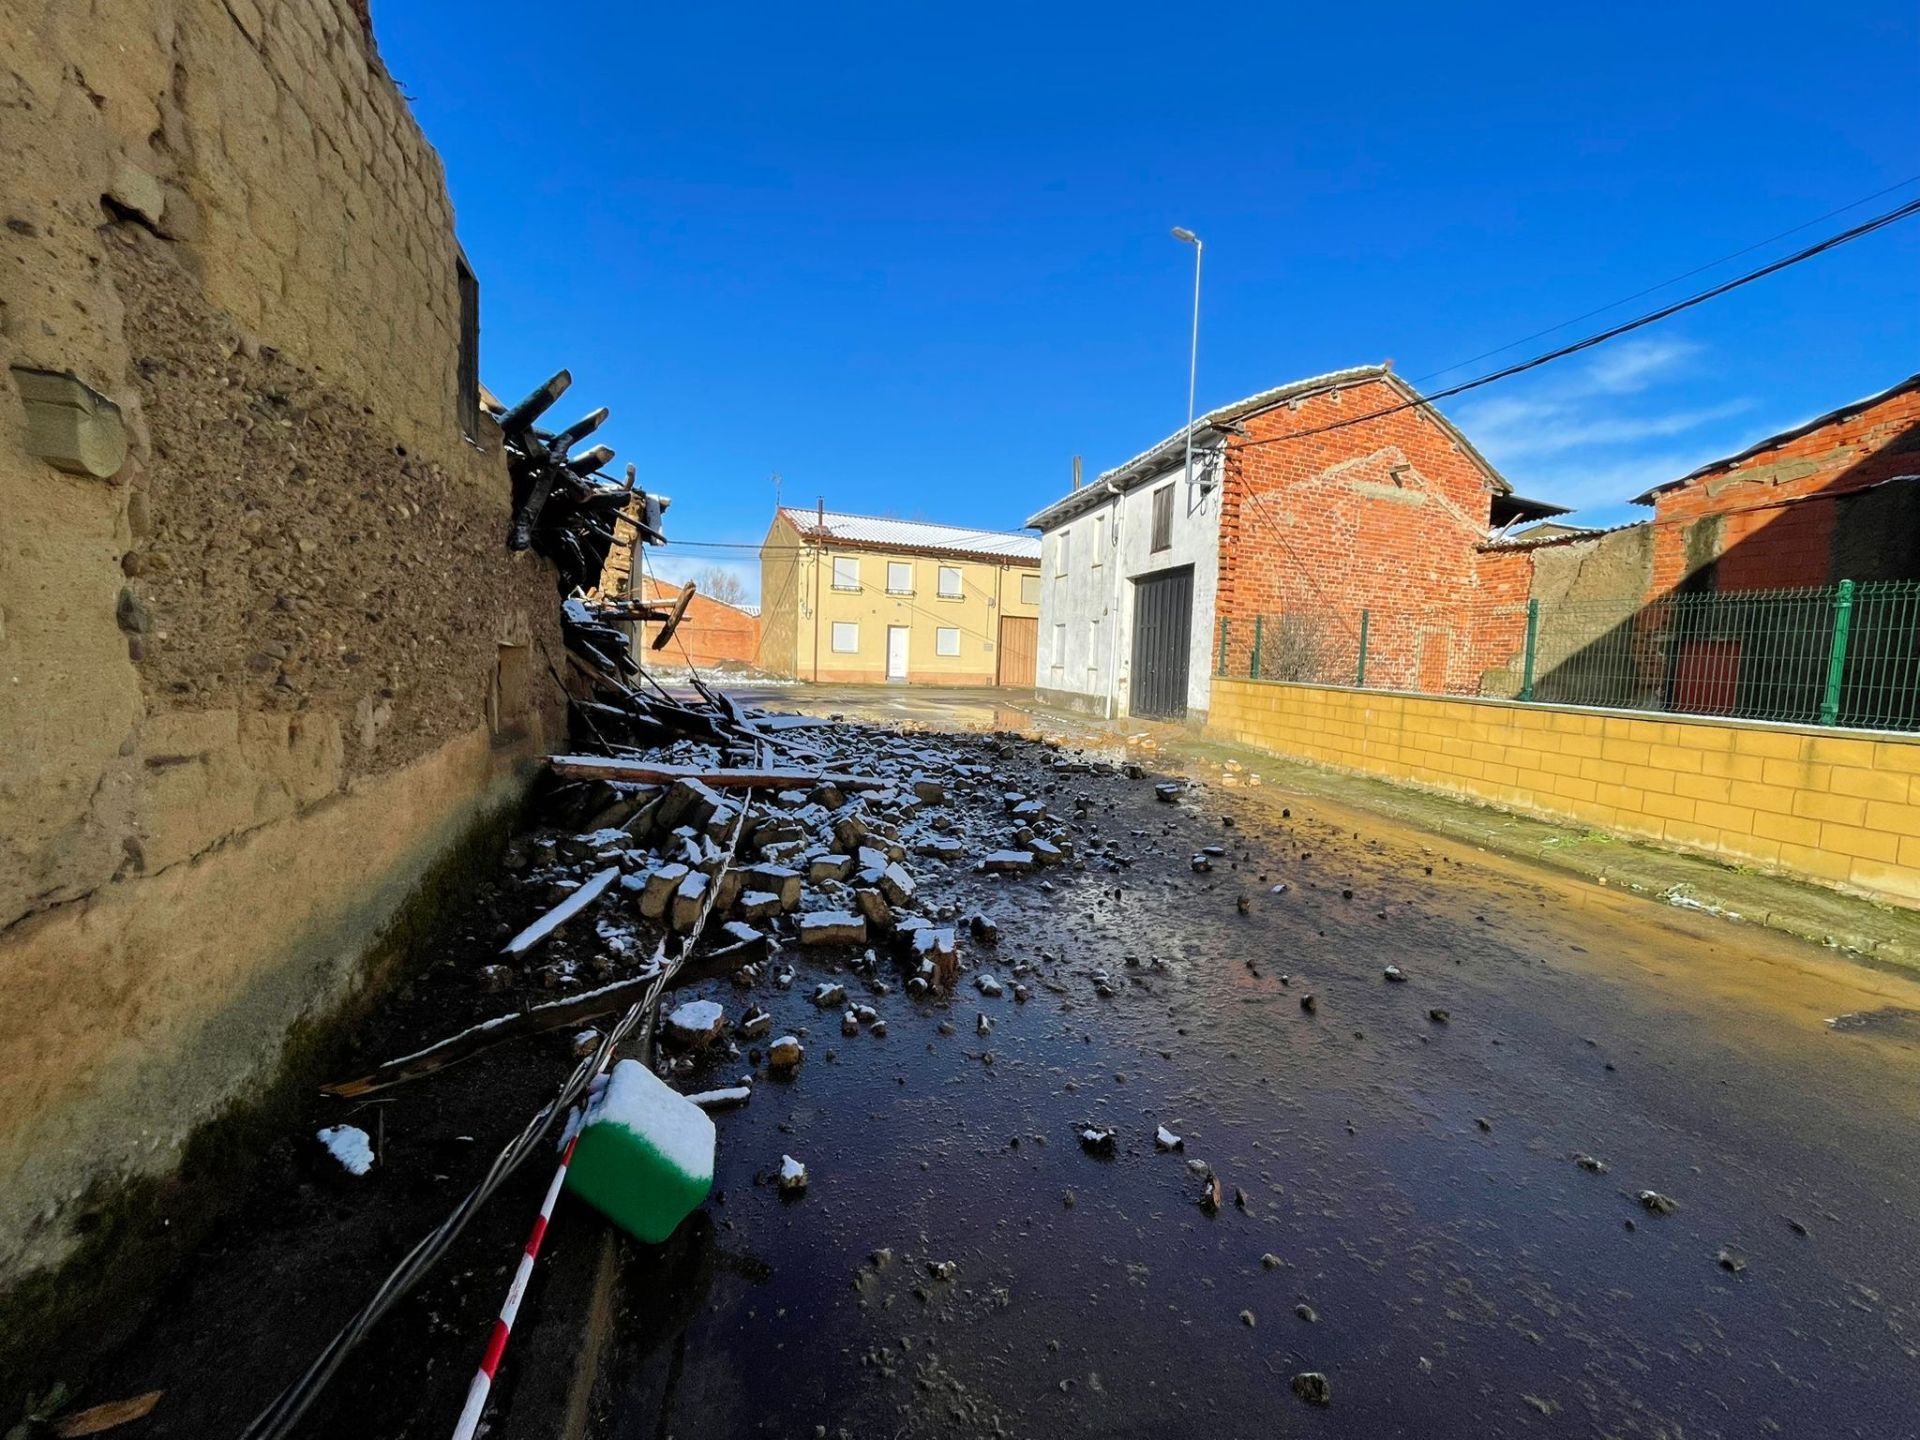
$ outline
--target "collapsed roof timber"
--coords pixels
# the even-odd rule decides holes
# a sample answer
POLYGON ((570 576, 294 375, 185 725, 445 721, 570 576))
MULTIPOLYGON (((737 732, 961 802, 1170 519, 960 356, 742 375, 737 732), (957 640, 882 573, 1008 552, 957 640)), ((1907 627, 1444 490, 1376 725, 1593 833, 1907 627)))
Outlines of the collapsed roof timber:
POLYGON ((602 484, 593 477, 615 458, 612 448, 601 443, 575 456, 569 452, 605 423, 610 411, 602 406, 557 433, 537 428, 535 422, 571 387, 571 373, 563 368, 511 409, 490 405, 502 430, 513 486, 513 511, 507 543, 511 551, 533 550, 555 563, 563 595, 595 585, 616 544, 665 544, 662 521, 672 499, 636 488, 636 466, 627 465, 624 485, 602 484), (616 529, 623 518, 638 531, 631 542, 622 541, 616 529))

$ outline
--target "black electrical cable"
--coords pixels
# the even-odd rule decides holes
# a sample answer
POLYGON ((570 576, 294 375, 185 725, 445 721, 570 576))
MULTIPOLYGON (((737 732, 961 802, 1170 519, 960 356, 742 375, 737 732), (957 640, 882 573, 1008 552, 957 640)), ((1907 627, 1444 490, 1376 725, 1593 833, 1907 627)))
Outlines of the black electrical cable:
POLYGON ((1538 356, 1426 395, 1362 415, 1299 431, 1264 438, 1228 442, 1225 448, 1230 452, 1295 441, 1362 424, 1411 409, 1430 407, 1434 402, 1471 391, 1580 352, 1652 324, 1812 258, 1899 221, 1920 214, 1920 200, 1915 200, 1785 257, 1686 298, 1538 356))
MULTIPOLYGON (((666 986, 690 956, 710 912, 717 886, 709 888, 708 898, 679 953, 663 967, 643 995, 610 1027, 592 1054, 580 1060, 561 1089, 496 1156, 485 1175, 448 1217, 409 1251, 354 1317, 338 1332, 312 1364, 250 1423, 241 1440, 283 1440, 295 1427, 356 1345, 447 1252, 476 1212, 525 1161, 541 1149, 556 1120, 580 1100, 620 1044, 644 1020, 651 1018, 666 986)), ((749 810, 743 802, 725 858, 730 862, 736 852, 749 810)))
POLYGON ((1417 384, 1468 366, 1593 318, 1758 250, 1885 196, 1920 182, 1920 176, 1916 174, 1794 226, 1578 315, 1525 336, 1414 378, 1412 383, 1417 384))

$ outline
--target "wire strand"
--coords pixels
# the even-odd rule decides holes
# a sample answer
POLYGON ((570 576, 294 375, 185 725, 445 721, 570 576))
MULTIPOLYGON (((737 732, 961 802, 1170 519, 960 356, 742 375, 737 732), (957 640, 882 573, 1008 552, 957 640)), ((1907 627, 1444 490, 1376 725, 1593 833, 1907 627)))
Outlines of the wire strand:
POLYGON ((1230 453, 1309 438, 1358 425, 1412 409, 1431 408, 1435 402, 1474 390, 1562 359, 1663 320, 1920 213, 1920 200, 1914 200, 1797 252, 1698 293, 1543 354, 1437 391, 1365 414, 1282 435, 1228 442, 1225 448, 1230 453))
POLYGON ((1412 383, 1419 384, 1545 337, 1649 295, 1829 220, 1870 202, 1920 182, 1920 175, 1914 175, 1816 217, 1622 297, 1545 328, 1415 378, 1412 383))

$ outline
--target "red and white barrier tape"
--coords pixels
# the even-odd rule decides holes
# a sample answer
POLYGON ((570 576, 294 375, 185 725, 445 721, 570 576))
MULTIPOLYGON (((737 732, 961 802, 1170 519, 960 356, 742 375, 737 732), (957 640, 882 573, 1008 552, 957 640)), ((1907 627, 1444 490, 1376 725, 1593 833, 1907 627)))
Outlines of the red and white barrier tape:
POLYGON ((524 1296, 556 1202, 563 1185, 578 1139, 577 1135, 568 1142, 525 1246, 517 1271, 505 1298, 454 1432, 454 1440, 471 1440, 476 1435, 497 1370, 504 1353, 518 1310, 524 1296))

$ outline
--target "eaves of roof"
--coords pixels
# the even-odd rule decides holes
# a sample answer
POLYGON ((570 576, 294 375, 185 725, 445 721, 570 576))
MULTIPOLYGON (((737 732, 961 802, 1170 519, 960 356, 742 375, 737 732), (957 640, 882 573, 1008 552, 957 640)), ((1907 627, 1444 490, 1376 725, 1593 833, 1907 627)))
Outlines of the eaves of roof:
MULTIPOLYGON (((1512 493, 1512 486, 1445 415, 1426 401, 1413 386, 1382 364, 1351 367, 1304 379, 1251 395, 1198 417, 1191 428, 1197 451, 1204 439, 1223 434, 1239 421, 1285 403, 1371 381, 1384 382, 1410 405, 1418 405, 1450 435, 1498 493, 1512 493)), ((1026 526, 1043 531, 1074 517, 1116 491, 1127 491, 1162 474, 1185 451, 1189 429, 1184 427, 1122 464, 1101 473, 1092 484, 1070 493, 1028 518, 1026 526)))
POLYGON ((1739 452, 1707 463, 1676 479, 1655 485, 1633 499, 1632 503, 1652 505, 1659 494, 1691 483, 1713 472, 1733 467, 1766 451, 1871 408, 1920 385, 1920 374, 1915 374, 1878 393, 1856 400, 1795 426, 1755 442, 1739 452))

